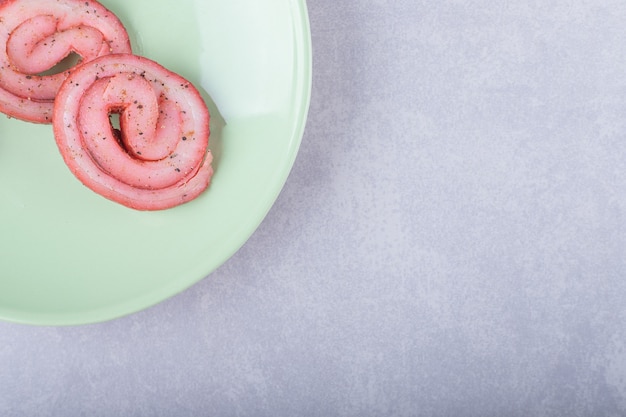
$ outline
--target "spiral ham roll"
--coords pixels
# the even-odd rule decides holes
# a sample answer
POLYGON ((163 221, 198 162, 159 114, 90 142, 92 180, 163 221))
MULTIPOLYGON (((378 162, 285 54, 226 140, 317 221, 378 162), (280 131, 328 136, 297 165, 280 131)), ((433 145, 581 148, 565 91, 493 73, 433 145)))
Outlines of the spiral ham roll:
POLYGON ((76 177, 87 187, 109 199, 138 210, 160 210, 176 206, 194 199, 208 187, 213 171, 211 165, 212 156, 208 149, 210 116, 206 105, 196 88, 188 81, 147 58, 129 54, 112 54, 97 58, 74 69, 59 90, 54 109, 53 126, 56 142, 66 164, 76 177), (110 116, 115 113, 119 114, 119 130, 112 124, 110 116))
POLYGON ((97 57, 112 53, 131 53, 131 47, 128 35, 121 21, 111 12, 95 0, 0 0, 0 111, 10 116, 31 122, 42 123, 51 123, 54 99, 58 89, 69 71, 52 74, 57 64, 72 53, 78 54, 80 62, 87 62, 97 57))

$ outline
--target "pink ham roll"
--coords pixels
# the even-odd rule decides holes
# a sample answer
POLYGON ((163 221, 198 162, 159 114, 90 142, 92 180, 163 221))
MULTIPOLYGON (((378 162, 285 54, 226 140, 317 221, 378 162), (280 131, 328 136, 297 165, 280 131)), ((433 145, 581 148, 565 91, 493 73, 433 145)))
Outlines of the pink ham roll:
POLYGON ((61 84, 68 74, 68 70, 55 73, 58 64, 73 53, 79 56, 78 61, 85 62, 110 53, 131 53, 131 47, 128 35, 122 23, 113 13, 95 0, 0 0, 0 111, 10 116, 35 123, 51 123, 54 99, 61 84))
POLYGON ((103 56, 75 68, 61 86, 54 107, 53 126, 56 142, 65 162, 77 178, 90 189, 109 199, 138 210, 158 210, 170 208, 194 199, 207 188, 213 173, 211 165, 212 156, 208 148, 210 116, 206 105, 198 91, 189 81, 146 58, 129 54, 112 54, 103 56), (111 114, 119 114, 119 130, 111 120, 111 114))

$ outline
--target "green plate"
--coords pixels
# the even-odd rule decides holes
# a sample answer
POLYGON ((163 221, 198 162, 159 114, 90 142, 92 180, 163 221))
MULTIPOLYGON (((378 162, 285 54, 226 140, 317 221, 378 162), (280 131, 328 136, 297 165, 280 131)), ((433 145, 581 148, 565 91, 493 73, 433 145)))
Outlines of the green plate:
POLYGON ((84 187, 67 169, 56 147, 51 127, 0 117, 0 319, 38 325, 71 325, 104 321, 139 311, 186 289, 214 271, 244 244, 271 208, 289 174, 299 148, 309 104, 311 83, 311 50, 308 18, 305 0, 177 0, 175 8, 166 0, 101 0, 125 23, 136 53, 150 58, 190 80, 203 92, 213 116, 211 142, 215 172, 210 188, 195 201, 165 211, 138 212, 107 200, 84 187))

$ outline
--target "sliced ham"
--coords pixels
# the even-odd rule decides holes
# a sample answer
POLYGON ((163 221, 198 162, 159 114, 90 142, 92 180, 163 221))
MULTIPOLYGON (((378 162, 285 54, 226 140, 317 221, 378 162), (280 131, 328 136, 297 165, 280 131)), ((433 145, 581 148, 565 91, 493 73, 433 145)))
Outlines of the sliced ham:
POLYGON ((129 54, 111 54, 102 56, 74 68, 59 90, 54 107, 53 128, 56 141, 65 162, 74 175, 86 186, 104 197, 137 210, 158 210, 170 208, 194 199, 208 187, 213 171, 211 165, 212 156, 208 148, 209 138, 209 111, 199 92, 189 81, 147 58, 129 54), (119 130, 111 121, 111 114, 119 114, 119 130))
POLYGON ((31 122, 42 123, 51 123, 54 99, 58 89, 70 71, 64 71, 54 74, 49 74, 63 59, 74 53, 80 57, 78 62, 86 62, 101 56, 113 53, 131 53, 131 47, 128 35, 121 21, 110 11, 95 0, 0 0, 0 111, 10 116, 31 122))

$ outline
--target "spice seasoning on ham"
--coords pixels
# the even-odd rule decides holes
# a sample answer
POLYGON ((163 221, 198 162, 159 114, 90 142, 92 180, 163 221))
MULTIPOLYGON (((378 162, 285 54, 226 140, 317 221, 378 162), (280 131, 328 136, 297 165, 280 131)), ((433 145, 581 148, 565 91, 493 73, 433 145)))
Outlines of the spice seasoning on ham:
POLYGON ((116 15, 95 0, 0 0, 0 111, 12 117, 36 123, 51 123, 54 99, 58 89, 72 69, 51 74, 65 58, 73 54, 77 55, 80 64, 111 53, 132 53, 129 38, 123 25, 116 15))
POLYGON ((62 84, 55 102, 53 118, 54 135, 62 157, 71 171, 83 184, 104 197, 137 210, 159 210, 173 207, 194 199, 208 187, 213 171, 211 164, 212 156, 208 148, 210 116, 206 105, 196 88, 183 78, 150 59, 130 54, 110 54, 76 67, 62 84), (111 124, 111 114, 119 114, 119 129, 111 124))

